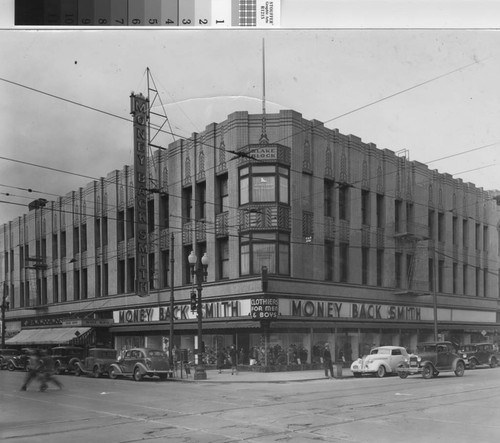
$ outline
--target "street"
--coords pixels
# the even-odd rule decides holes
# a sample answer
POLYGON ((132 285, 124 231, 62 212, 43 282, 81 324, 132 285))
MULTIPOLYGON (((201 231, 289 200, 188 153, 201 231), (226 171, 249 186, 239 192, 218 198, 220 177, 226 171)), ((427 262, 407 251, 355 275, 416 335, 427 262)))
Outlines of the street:
MULTIPOLYGON (((39 392, 37 383, 32 384, 25 393, 19 391, 25 373, 0 371, 0 438, 2 442, 23 443, 47 442, 54 443, 105 442, 109 443, 152 442, 260 442, 388 442, 397 441, 404 442, 441 441, 445 442, 496 441, 500 433, 500 369, 484 368, 466 372, 463 378, 456 378, 453 373, 442 373, 436 378, 425 380, 416 375, 404 380, 397 377, 355 379, 350 376, 340 379, 324 379, 320 370, 314 373, 315 379, 265 382, 245 381, 244 376, 219 375, 209 370, 209 382, 145 380, 137 383, 129 379, 110 380, 70 376, 58 376, 64 384, 63 391, 51 386, 47 392, 39 392)), ((265 381, 267 374, 259 374, 265 381)))

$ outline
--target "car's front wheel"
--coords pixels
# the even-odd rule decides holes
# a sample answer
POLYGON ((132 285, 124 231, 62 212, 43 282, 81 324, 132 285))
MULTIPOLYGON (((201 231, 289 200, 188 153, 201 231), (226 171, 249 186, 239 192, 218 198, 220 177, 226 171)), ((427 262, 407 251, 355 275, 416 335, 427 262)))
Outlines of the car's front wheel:
POLYGON ((457 361, 456 367, 454 372, 457 377, 461 377, 464 375, 465 369, 465 365, 463 362, 459 361, 458 363, 457 361))
POLYGON ((422 372, 422 376, 424 379, 428 379, 432 378, 434 372, 432 366, 429 364, 427 364, 423 367, 422 372))
POLYGON ((142 375, 140 370, 137 366, 134 371, 133 377, 135 381, 141 381, 143 376, 142 375))
POLYGON ((10 371, 14 371, 15 369, 15 367, 13 363, 11 362, 9 362, 7 366, 7 369, 10 371))
POLYGON ((382 365, 377 369, 376 376, 379 378, 383 378, 385 376, 386 372, 386 370, 384 366, 382 365))
POLYGON ((118 371, 113 367, 112 366, 109 370, 109 378, 115 380, 113 379, 117 379, 118 375, 118 371))

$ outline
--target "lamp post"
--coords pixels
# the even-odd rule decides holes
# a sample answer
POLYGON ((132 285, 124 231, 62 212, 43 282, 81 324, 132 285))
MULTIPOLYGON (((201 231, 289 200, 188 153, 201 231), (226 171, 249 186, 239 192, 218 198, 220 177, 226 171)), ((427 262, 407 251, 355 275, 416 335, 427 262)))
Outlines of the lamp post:
POLYGON ((198 263, 198 259, 193 250, 190 254, 188 257, 188 261, 191 268, 191 272, 193 288, 194 290, 194 278, 196 275, 197 300, 196 307, 198 323, 198 327, 197 348, 196 352, 197 356, 197 365, 195 369, 194 378, 196 380, 203 380, 207 378, 206 372, 202 360, 202 283, 208 274, 207 270, 209 261, 206 252, 201 259, 201 267, 198 263))
POLYGON ((5 316, 5 312, 9 309, 10 301, 9 295, 7 293, 6 289, 6 285, 7 284, 3 283, 2 288, 3 292, 2 293, 1 314, 1 323, 2 321, 1 332, 2 337, 1 340, 1 349, 5 348, 5 337, 6 331, 5 316))

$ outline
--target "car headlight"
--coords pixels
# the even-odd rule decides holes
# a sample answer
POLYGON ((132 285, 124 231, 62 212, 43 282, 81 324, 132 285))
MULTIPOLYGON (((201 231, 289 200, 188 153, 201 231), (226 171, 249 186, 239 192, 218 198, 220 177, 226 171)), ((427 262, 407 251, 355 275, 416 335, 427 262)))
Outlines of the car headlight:
POLYGON ((463 353, 462 358, 465 358, 463 359, 467 358, 466 354, 464 354, 463 353))
POLYGON ((419 362, 423 361, 422 360, 422 359, 419 355, 417 358, 418 363, 419 362))

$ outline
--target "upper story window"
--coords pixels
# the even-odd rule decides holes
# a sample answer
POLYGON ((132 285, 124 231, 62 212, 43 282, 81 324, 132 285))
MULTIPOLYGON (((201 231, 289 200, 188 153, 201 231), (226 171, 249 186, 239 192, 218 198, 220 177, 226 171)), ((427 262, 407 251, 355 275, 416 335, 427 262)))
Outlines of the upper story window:
POLYGON ((216 210, 218 214, 228 211, 229 198, 228 191, 228 175, 224 174, 217 178, 217 201, 216 210))
POLYGON ((370 195, 369 191, 365 190, 362 190, 361 201, 361 208, 362 224, 365 225, 369 225, 370 223, 370 195))
POLYGON ((334 217, 334 181, 326 179, 324 181, 324 215, 330 217, 334 217))
POLYGON ((240 205, 251 203, 274 202, 289 204, 289 170, 283 167, 274 165, 251 165, 240 169, 240 205))
POLYGON ((261 232, 243 236, 240 239, 240 269, 241 275, 258 274, 261 272, 262 266, 266 266, 270 274, 276 274, 289 275, 290 271, 290 238, 288 234, 280 233, 268 233, 261 232))

